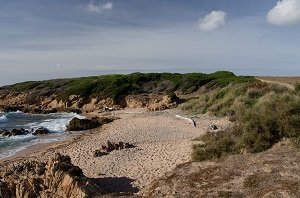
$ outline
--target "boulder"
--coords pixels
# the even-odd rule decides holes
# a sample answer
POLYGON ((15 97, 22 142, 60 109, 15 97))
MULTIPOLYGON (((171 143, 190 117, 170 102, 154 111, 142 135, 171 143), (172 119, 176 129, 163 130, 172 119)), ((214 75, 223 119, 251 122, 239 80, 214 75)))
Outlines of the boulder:
POLYGON ((42 135, 49 134, 50 133, 48 129, 41 127, 37 129, 31 134, 34 135, 42 135))
POLYGON ((98 120, 99 119, 92 118, 94 119, 80 119, 75 117, 75 118, 72 119, 67 127, 67 130, 70 131, 79 131, 91 129, 96 128, 102 125, 100 123, 98 120))
POLYGON ((102 126, 103 124, 107 124, 114 121, 115 120, 120 118, 116 117, 95 117, 91 119, 81 119, 74 117, 70 122, 67 128, 68 131, 80 131, 84 130, 93 129, 102 126))
POLYGON ((22 128, 20 129, 14 129, 10 132, 12 136, 25 135, 29 133, 29 131, 22 128))

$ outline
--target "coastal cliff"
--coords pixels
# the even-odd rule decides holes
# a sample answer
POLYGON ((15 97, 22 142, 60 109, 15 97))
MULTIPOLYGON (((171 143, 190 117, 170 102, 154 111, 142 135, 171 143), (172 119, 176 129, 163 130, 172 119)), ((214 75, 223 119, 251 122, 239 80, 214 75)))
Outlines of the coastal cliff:
POLYGON ((15 111, 19 110, 24 112, 33 113, 54 113, 60 111, 67 111, 81 112, 88 113, 93 111, 112 110, 121 109, 125 107, 132 108, 146 108, 151 111, 160 110, 176 107, 180 101, 176 94, 171 94, 167 95, 161 94, 147 94, 131 95, 125 96, 123 101, 118 102, 111 98, 102 99, 94 98, 85 98, 78 95, 70 95, 66 100, 62 100, 58 99, 55 95, 40 97, 35 99, 35 104, 29 101, 35 94, 34 92, 30 92, 25 94, 21 93, 19 94, 15 93, 11 93, 5 96, 2 96, 0 100, 0 108, 4 111, 15 111))

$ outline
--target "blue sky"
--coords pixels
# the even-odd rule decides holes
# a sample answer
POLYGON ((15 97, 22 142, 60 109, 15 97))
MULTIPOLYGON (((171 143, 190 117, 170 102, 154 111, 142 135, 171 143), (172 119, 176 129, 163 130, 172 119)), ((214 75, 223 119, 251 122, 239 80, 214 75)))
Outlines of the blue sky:
POLYGON ((217 70, 229 70, 238 74, 249 75, 300 75, 300 9, 300 0, 199 0, 50 0, 0 0, 0 85, 29 80, 37 80, 78 76, 99 75, 106 73, 126 73, 138 71, 145 72, 213 72, 217 70))

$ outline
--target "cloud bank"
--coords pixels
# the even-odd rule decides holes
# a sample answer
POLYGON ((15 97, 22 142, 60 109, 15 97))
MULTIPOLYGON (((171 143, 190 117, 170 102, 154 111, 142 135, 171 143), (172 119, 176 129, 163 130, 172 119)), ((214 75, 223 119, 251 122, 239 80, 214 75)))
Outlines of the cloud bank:
POLYGON ((93 2, 95 1, 89 1, 91 2, 87 5, 87 9, 89 12, 100 13, 104 11, 108 11, 113 9, 113 4, 112 2, 108 2, 102 5, 102 4, 97 5, 93 2))
POLYGON ((278 1, 275 7, 274 7, 268 12, 267 17, 267 21, 271 24, 280 26, 287 25, 293 25, 299 23, 300 23, 300 0, 280 0, 282 1, 278 1))
POLYGON ((224 25, 226 22, 226 13, 222 11, 213 11, 207 15, 203 18, 200 19, 198 24, 198 28, 203 31, 212 31, 217 29, 224 25))

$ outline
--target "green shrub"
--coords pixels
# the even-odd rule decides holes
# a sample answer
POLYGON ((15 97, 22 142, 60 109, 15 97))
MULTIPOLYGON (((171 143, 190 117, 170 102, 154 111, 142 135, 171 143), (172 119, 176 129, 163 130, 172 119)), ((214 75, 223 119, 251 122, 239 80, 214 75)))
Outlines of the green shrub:
POLYGON ((227 131, 229 132, 218 133, 216 134, 208 133, 202 137, 201 136, 201 140, 206 144, 198 144, 193 146, 193 148, 192 159, 196 161, 201 161, 208 160, 216 158, 218 158, 229 153, 237 153, 239 152, 239 148, 237 146, 235 142, 234 137, 231 131, 227 131))
MULTIPOLYGON (((276 143, 282 140, 282 138, 293 138, 295 145, 300 145, 300 97, 293 92, 279 86, 267 85, 263 84, 261 85, 249 83, 242 86, 238 85, 231 86, 211 91, 205 94, 208 99, 204 103, 202 96, 198 99, 191 101, 195 107, 200 107, 200 111, 205 108, 216 115, 227 113, 234 116, 235 126, 225 132, 221 132, 215 135, 207 134, 201 138, 205 145, 194 145, 193 160, 205 160, 214 158, 218 158, 225 155, 238 153, 242 151, 253 153, 260 152, 270 148, 276 143)), ((188 105, 184 107, 190 110, 188 105)))
POLYGON ((37 96, 48 94, 49 95, 57 95, 59 101, 60 100, 66 101, 70 95, 79 95, 86 98, 95 97, 101 99, 110 97, 116 100, 118 100, 129 94, 152 93, 159 93, 168 94, 177 91, 186 94, 192 93, 198 90, 202 87, 213 88, 223 87, 231 83, 252 82, 257 81, 252 77, 245 77, 235 76, 232 72, 221 71, 210 74, 196 73, 179 74, 177 73, 135 73, 124 75, 118 74, 86 77, 69 79, 62 79, 20 83, 15 85, 3 87, 0 91, 8 91, 10 90, 18 92, 35 92, 37 96))
POLYGON ((19 83, 15 85, 14 84, 13 90, 17 92, 21 92, 30 90, 40 85, 40 82, 31 81, 27 81, 29 82, 19 83))

